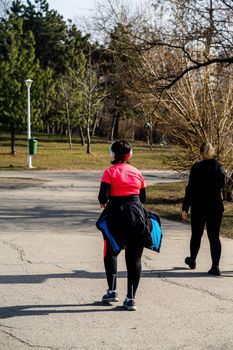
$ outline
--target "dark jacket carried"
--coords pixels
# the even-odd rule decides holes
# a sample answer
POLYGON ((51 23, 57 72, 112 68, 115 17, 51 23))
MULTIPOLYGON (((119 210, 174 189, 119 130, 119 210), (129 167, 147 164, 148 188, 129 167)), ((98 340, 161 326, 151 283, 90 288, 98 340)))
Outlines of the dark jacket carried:
POLYGON ((119 251, 130 245, 141 245, 159 253, 162 239, 162 235, 160 219, 156 214, 146 211, 141 204, 138 198, 128 198, 130 199, 120 203, 119 202, 109 203, 107 207, 102 212, 96 224, 97 227, 103 234, 104 239, 108 240, 113 251, 113 253, 117 255, 119 251))
POLYGON ((222 198, 222 190, 225 184, 225 177, 223 168, 219 162, 215 159, 208 160, 202 160, 196 163, 191 167, 188 185, 187 185, 183 202, 182 210, 187 212, 191 206, 191 210, 200 211, 222 211, 224 210, 222 198))

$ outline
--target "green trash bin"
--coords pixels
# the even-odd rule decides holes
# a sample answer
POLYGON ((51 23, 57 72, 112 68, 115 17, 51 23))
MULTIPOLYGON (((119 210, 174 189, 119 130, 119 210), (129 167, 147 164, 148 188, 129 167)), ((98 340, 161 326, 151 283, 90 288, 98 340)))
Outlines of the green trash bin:
POLYGON ((35 155, 37 154, 38 142, 35 138, 31 138, 30 140, 29 138, 29 154, 31 155, 35 155))

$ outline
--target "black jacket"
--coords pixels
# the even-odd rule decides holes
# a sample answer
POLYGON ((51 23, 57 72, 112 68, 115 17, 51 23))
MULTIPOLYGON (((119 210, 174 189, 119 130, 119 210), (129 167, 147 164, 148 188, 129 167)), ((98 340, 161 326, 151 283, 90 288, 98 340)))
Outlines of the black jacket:
POLYGON ((182 210, 188 213, 189 207, 193 210, 213 212, 217 210, 224 211, 223 205, 222 196, 221 192, 225 184, 225 177, 223 168, 219 162, 215 159, 211 159, 209 160, 202 160, 196 163, 191 167, 188 185, 187 185, 183 202, 182 210))
POLYGON ((109 202, 105 210, 107 213, 107 224, 110 231, 116 239, 120 246, 126 246, 131 245, 138 244, 143 246, 144 236, 147 222, 147 218, 146 213, 141 203, 138 195, 132 195, 132 196, 116 198, 118 197, 111 197, 109 202))

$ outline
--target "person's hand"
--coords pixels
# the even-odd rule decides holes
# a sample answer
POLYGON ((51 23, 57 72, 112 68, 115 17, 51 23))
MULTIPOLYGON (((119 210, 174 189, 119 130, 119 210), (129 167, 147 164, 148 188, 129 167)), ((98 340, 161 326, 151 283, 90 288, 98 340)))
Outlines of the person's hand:
POLYGON ((182 220, 184 220, 184 222, 187 218, 187 213, 184 211, 182 211, 181 217, 182 215, 182 220))
POLYGON ((100 207, 102 208, 106 208, 107 204, 108 203, 101 204, 100 202, 100 207))

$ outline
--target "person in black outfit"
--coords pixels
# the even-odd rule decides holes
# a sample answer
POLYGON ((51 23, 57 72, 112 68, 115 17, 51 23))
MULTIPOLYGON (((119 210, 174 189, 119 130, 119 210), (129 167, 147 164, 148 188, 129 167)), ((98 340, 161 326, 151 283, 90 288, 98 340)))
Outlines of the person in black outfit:
POLYGON ((220 276, 219 263, 221 255, 221 243, 219 238, 219 234, 224 208, 222 198, 222 190, 225 184, 225 177, 223 168, 219 162, 215 158, 215 151, 211 143, 203 143, 200 148, 200 160, 191 167, 189 179, 186 189, 182 207, 182 219, 186 220, 189 209, 191 206, 191 229, 190 252, 190 257, 186 257, 185 262, 191 269, 196 269, 196 258, 199 251, 205 224, 209 241, 212 261, 212 266, 208 273, 216 276, 220 276))

